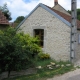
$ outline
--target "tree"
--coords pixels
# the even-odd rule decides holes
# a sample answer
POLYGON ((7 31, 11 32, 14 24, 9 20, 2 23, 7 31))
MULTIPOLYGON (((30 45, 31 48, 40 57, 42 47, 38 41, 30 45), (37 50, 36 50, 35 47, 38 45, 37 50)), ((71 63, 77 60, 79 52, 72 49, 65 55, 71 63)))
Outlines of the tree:
POLYGON ((11 11, 10 13, 8 7, 7 9, 7 4, 6 3, 2 6, 0 6, 0 9, 4 15, 5 17, 6 15, 6 19, 11 20, 12 20, 11 15, 11 11))
POLYGON ((14 22, 16 23, 20 23, 25 17, 23 16, 19 16, 19 18, 18 16, 14 22))
POLYGON ((40 47, 36 44, 38 44, 38 39, 36 38, 31 37, 28 35, 23 34, 25 33, 17 33, 17 35, 15 29, 11 28, 10 28, 5 31, 0 31, 0 67, 1 71, 0 69, 1 72, 8 71, 8 78, 9 76, 11 71, 15 70, 15 71, 24 69, 28 68, 29 65, 34 65, 33 62, 34 57, 41 51, 40 47))
MULTIPOLYGON (((77 19, 80 20, 80 9, 77 9, 77 19)), ((68 11, 71 15, 71 11, 69 10, 68 11)))
POLYGON ((77 9, 77 19, 80 20, 80 9, 77 9))

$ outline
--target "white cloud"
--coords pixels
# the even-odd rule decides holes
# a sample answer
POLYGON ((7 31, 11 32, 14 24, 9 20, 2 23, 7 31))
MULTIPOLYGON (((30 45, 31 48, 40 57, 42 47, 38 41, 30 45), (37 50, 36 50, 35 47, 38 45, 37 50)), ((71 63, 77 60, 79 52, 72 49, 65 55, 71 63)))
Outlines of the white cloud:
MULTIPOLYGON (((15 20, 18 16, 25 16, 29 14, 31 10, 32 11, 34 8, 35 7, 40 3, 42 3, 48 5, 48 6, 53 7, 54 5, 54 0, 0 0, 0 4, 1 6, 5 3, 7 3, 8 8, 11 13, 13 20, 11 21, 15 20)), ((65 9, 70 10, 71 8, 71 0, 58 0, 59 4, 63 6, 65 9)), ((77 8, 78 7, 79 9, 80 5, 80 1, 78 0, 77 0, 78 4, 77 8)))

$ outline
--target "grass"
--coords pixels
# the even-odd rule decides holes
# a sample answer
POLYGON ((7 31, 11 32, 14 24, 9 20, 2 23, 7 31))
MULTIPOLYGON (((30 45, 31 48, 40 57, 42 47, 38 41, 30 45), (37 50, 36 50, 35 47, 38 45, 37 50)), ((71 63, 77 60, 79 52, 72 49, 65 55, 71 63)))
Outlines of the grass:
POLYGON ((40 60, 36 61, 36 64, 34 65, 39 66, 43 66, 43 67, 49 64, 51 64, 49 63, 55 61, 51 59, 47 59, 45 60, 40 60))
POLYGON ((72 70, 73 69, 73 65, 67 66, 66 65, 66 64, 70 64, 67 60, 67 62, 60 61, 60 62, 53 61, 55 60, 47 59, 49 60, 40 60, 36 62, 36 66, 41 66, 42 68, 41 69, 37 69, 37 73, 36 74, 32 74, 30 75, 17 77, 8 79, 3 79, 6 80, 46 80, 46 79, 54 76, 57 75, 63 74, 67 72, 72 70), (56 65, 52 66, 54 68, 50 70, 48 67, 45 66, 50 65, 50 62, 54 62, 56 65), (54 67, 57 65, 60 65, 59 67, 54 67), (62 65, 63 65, 63 66, 62 67, 62 65))

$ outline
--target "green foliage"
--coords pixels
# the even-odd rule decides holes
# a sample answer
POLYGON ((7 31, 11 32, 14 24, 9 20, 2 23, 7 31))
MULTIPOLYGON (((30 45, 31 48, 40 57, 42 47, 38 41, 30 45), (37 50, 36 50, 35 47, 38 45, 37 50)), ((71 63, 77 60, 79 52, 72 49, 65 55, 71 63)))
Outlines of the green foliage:
POLYGON ((41 51, 40 47, 37 45, 38 41, 37 38, 30 37, 30 36, 23 33, 17 33, 17 35, 15 29, 11 28, 8 29, 4 31, 0 31, 0 64, 1 72, 6 71, 8 71, 9 74, 8 75, 9 77, 10 71, 14 70, 18 71, 17 70, 25 69, 28 68, 28 67, 31 63, 33 66, 33 60, 36 55, 41 51))
POLYGON ((11 14, 8 9, 7 6, 6 2, 3 6, 0 6, 0 10, 1 10, 3 14, 4 12, 4 17, 5 15, 8 20, 12 20, 11 15, 11 14))
POLYGON ((72 11, 68 10, 68 13, 71 14, 71 12, 72 11))
POLYGON ((42 52, 38 54, 38 58, 41 60, 50 59, 50 55, 47 53, 42 53, 42 52))
MULTIPOLYGON (((80 20, 80 9, 77 9, 77 19, 80 20)), ((69 10, 68 11, 71 15, 71 11, 69 10)))
POLYGON ((14 22, 15 23, 19 23, 26 17, 22 16, 19 16, 19 18, 18 16, 14 22))
POLYGON ((77 9, 77 19, 80 20, 80 9, 77 9))
POLYGON ((27 44, 28 47, 30 47, 30 52, 31 50, 33 56, 34 58, 36 54, 37 55, 40 51, 41 53, 41 49, 38 45, 39 42, 37 36, 36 38, 32 37, 31 38, 28 34, 20 33, 16 35, 20 38, 21 42, 23 42, 24 45, 21 47, 25 48, 27 44))
POLYGON ((47 80, 47 78, 50 78, 56 76, 54 75, 59 75, 70 71, 75 68, 73 67, 72 63, 70 66, 65 66, 68 64, 70 64, 70 62, 62 62, 64 61, 57 62, 53 60, 49 59, 50 60, 43 60, 45 61, 41 60, 36 62, 37 66, 41 66, 42 68, 41 69, 37 69, 37 73, 35 74, 31 74, 26 76, 22 76, 9 79, 3 79, 6 80, 47 80), (48 70, 47 65, 50 65, 51 62, 55 62, 55 66, 53 66, 53 69, 49 69, 48 70), (56 67, 56 65, 64 65, 64 67, 58 66, 60 67, 56 67))
POLYGON ((55 61, 51 59, 46 59, 44 60, 37 60, 36 62, 36 66, 40 66, 44 67, 49 64, 51 64, 49 63, 55 61))

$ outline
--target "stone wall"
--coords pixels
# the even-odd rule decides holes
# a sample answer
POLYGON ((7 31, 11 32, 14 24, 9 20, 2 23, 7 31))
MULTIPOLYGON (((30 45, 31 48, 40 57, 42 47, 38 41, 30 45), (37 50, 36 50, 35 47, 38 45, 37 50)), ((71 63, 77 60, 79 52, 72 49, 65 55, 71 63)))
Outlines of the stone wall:
MULTIPOLYGON (((36 69, 32 68, 24 70, 22 70, 17 72, 15 71, 11 71, 10 75, 10 79, 11 78, 19 76, 27 75, 31 74, 35 74, 36 73, 36 69)), ((0 80, 5 79, 3 78, 8 78, 8 72, 2 72, 4 73, 0 74, 0 80)))
POLYGON ((71 28, 65 24, 53 15, 51 14, 47 11, 41 7, 38 7, 26 20, 20 27, 21 30, 26 34, 26 33, 32 35, 30 36, 34 36, 33 31, 35 29, 44 29, 44 45, 42 49, 43 49, 43 51, 50 54, 51 58, 53 58, 57 60, 70 60, 70 40, 71 28))

